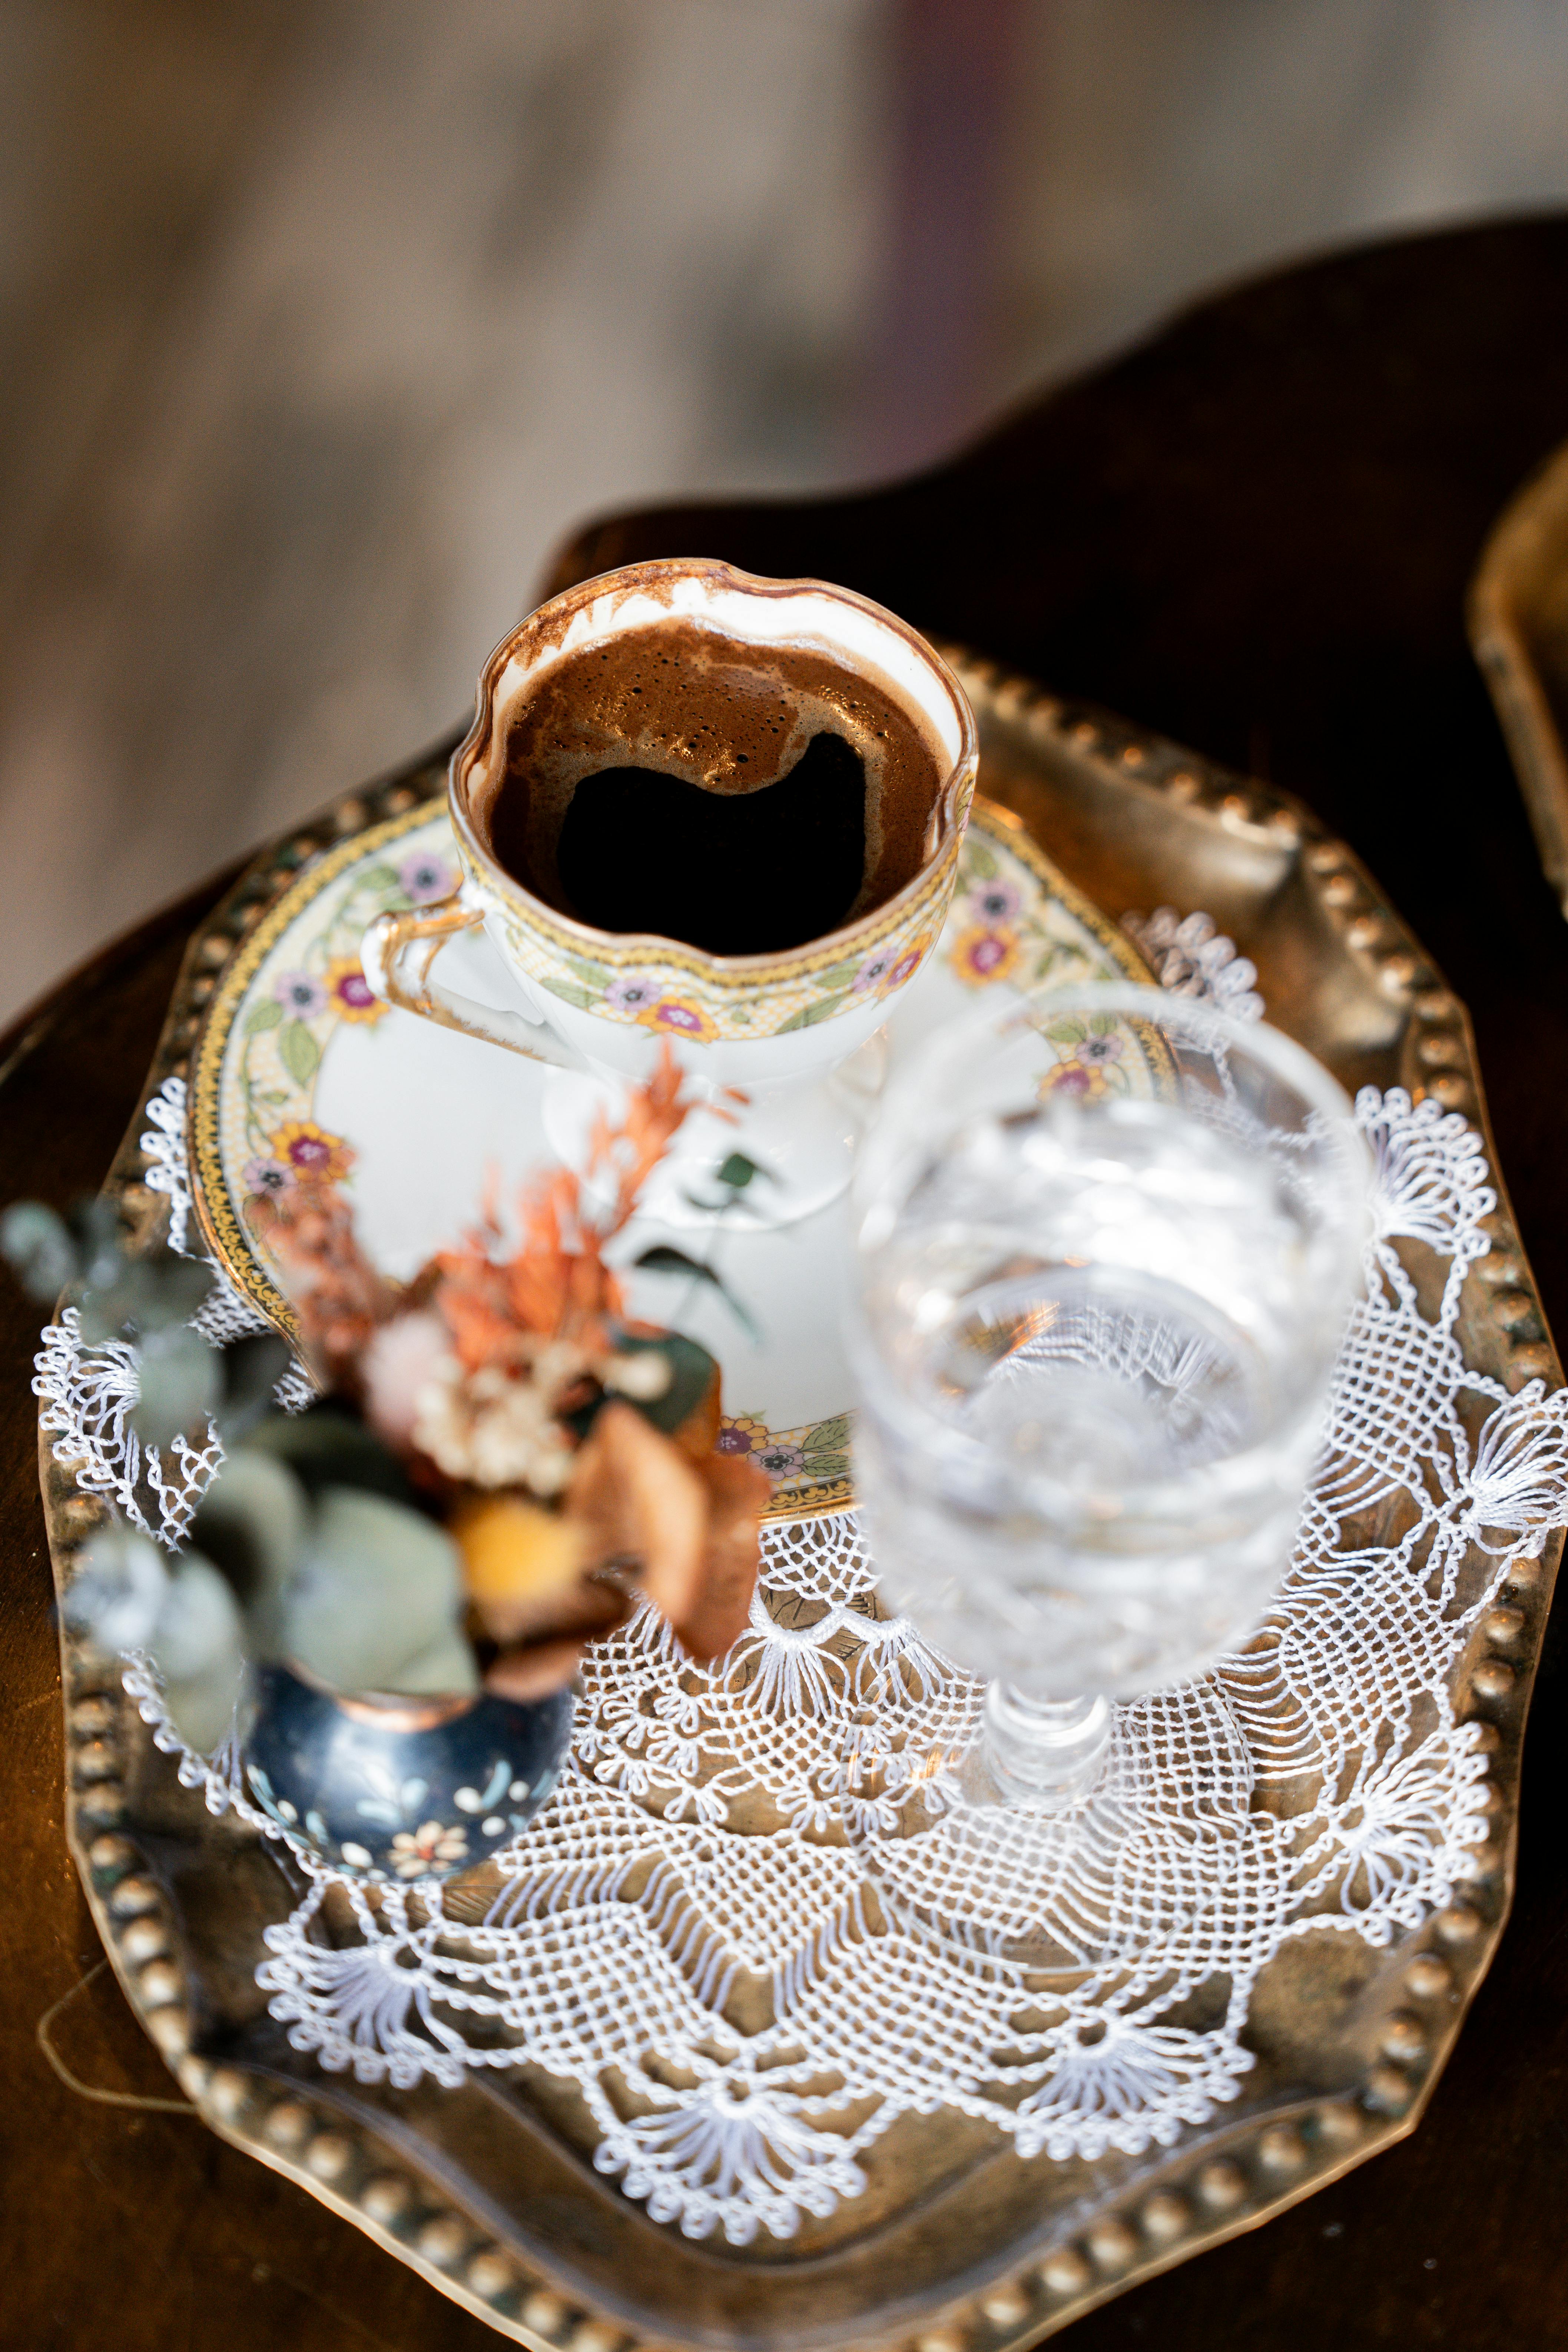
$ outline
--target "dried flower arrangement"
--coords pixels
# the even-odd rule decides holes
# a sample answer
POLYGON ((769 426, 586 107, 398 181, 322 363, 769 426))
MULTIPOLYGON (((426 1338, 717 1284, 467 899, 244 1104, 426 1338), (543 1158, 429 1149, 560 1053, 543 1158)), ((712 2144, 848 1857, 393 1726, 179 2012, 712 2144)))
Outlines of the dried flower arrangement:
POLYGON ((604 1635, 646 1597, 696 1660, 717 1656, 744 1630, 754 1584, 766 1476, 747 1461, 718 1453, 719 1367, 690 1339, 629 1321, 622 1281, 605 1258, 690 1108, 668 1046, 651 1080, 631 1093, 620 1125, 599 1118, 583 1172, 554 1169, 521 1196, 517 1241, 509 1244, 493 1187, 473 1228, 400 1288, 380 1275, 358 1242, 350 1202, 332 1180, 303 1183, 268 1209, 268 1237, 295 1304, 305 1357, 322 1393, 313 1407, 292 1416, 270 1405, 289 1351, 271 1337, 215 1349, 191 1326, 212 1282, 210 1268, 164 1251, 128 1255, 112 1205, 93 1202, 67 1220, 28 1202, 0 1218, 0 1250, 37 1297, 74 1288, 86 1340, 130 1339, 141 1375, 132 1426, 149 1446, 211 1425, 227 1456, 195 1514, 189 1547, 172 1559, 129 1525, 115 1522, 84 1548, 67 1604, 76 1622, 110 1648, 146 1654, 160 1673, 172 1721, 190 1746, 207 1753, 240 1729, 269 1677, 301 1678, 316 1692, 454 1703, 486 1694, 525 1706, 562 1689, 588 1640, 604 1635))

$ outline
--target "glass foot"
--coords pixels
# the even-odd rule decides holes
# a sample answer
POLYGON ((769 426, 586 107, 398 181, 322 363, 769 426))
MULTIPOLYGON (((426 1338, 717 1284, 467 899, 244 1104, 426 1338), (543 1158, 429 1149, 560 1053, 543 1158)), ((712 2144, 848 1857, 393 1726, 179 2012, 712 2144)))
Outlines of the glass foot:
POLYGON ((910 1747, 872 1756, 861 1748, 847 1758, 843 1807, 846 1834, 863 1869, 869 1925, 922 1938, 1060 1991, 1101 1973, 1121 1975, 1145 1957, 1113 1914, 1117 1866, 1131 1824, 1126 1799, 1110 1771, 1112 1711, 1103 1697, 1054 1705, 993 1685, 971 1737, 949 1749, 910 1747))

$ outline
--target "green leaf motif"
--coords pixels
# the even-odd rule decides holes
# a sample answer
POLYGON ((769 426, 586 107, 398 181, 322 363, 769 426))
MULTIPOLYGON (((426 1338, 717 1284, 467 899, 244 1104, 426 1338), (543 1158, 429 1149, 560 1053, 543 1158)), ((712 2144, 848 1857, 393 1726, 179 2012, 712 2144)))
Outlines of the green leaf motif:
POLYGON ((812 976, 813 985, 826 991, 844 991, 849 986, 860 968, 861 958, 850 958, 812 976))
POLYGON ((833 1016, 846 1002, 848 992, 845 991, 807 1006, 783 1024, 776 1034, 783 1034, 806 1028, 833 1016))
POLYGON ((293 1019, 283 1025, 279 1037, 279 1056, 289 1075, 299 1087, 307 1087, 318 1069, 321 1058, 321 1050, 313 1034, 304 1022, 293 1019))
POLYGON ((849 1455, 843 1454, 818 1454, 808 1452, 804 1456, 804 1474, 815 1481, 823 1482, 847 1477, 850 1470, 849 1455))
POLYGON ((376 864, 364 870, 357 878, 356 888, 381 890, 393 889, 401 890, 398 875, 389 865, 376 864))
POLYGON ((257 1003, 252 1009, 246 1021, 244 1034, 248 1037, 271 1030, 279 1025, 283 1018, 283 1006, 277 998, 267 998, 257 1003))
POLYGON ((802 1440, 803 1450, 809 1454, 820 1450, 840 1450, 848 1444, 850 1433, 850 1417, 846 1413, 832 1418, 809 1429, 802 1440))
POLYGON ((966 845, 966 862, 970 875, 981 880, 995 879, 999 870, 997 859, 988 846, 971 835, 966 845))
MULTIPOLYGON (((591 989, 595 997, 604 992, 605 977, 602 969, 591 961, 562 950, 562 960, 572 971, 591 989)), ((539 975, 543 985, 552 988, 552 992, 564 995, 566 992, 558 986, 548 976, 539 975)))
POLYGON ((1084 1043, 1087 1032, 1082 1022, 1063 1018, 1047 1024, 1044 1033, 1047 1039, 1059 1045, 1075 1045, 1084 1043))
POLYGON ((552 975, 539 975, 539 983, 553 996, 581 1011, 593 1011, 598 1001, 596 995, 584 989, 576 987, 552 975))

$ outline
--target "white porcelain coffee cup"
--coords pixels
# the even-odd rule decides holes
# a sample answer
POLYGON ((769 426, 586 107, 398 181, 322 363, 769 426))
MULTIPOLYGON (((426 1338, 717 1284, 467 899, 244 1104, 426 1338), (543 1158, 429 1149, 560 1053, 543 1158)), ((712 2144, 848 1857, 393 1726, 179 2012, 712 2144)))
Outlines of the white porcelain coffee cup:
POLYGON ((851 591, 816 582, 762 580, 716 562, 692 559, 637 564, 586 582, 551 601, 509 634, 484 666, 475 723, 451 761, 448 801, 465 880, 440 907, 380 917, 367 930, 362 952, 367 981, 383 1000, 572 1075, 552 1084, 546 1123, 563 1157, 576 1158, 596 1105, 649 1074, 668 1039, 710 1116, 689 1118, 679 1150, 659 1173, 658 1214, 691 1223, 690 1196, 704 1172, 738 1152, 763 1172, 736 1207, 750 1223, 782 1224, 826 1203, 847 1182, 867 1088, 830 1080, 882 1027, 890 997, 910 983, 937 940, 950 904, 979 760, 973 712, 952 672, 906 623, 851 591), (885 902, 820 937, 784 951, 724 957, 654 932, 617 934, 585 924, 545 903, 495 858, 487 816, 504 773, 508 736, 542 681, 569 655, 673 618, 758 649, 809 648, 894 699, 937 751, 941 777, 914 877, 885 902), (433 967, 448 940, 482 925, 530 1012, 485 1005, 444 985, 433 967))

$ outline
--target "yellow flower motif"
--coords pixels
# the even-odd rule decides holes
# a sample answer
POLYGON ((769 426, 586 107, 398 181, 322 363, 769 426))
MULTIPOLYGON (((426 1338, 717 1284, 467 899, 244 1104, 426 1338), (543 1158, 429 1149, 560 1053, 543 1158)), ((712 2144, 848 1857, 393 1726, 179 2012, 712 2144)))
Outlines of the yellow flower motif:
POLYGON ((342 1138, 326 1132, 311 1121, 290 1121, 275 1129, 268 1139, 272 1158, 290 1169, 296 1177, 334 1183, 342 1181, 349 1174, 357 1155, 342 1138))
POLYGON ((1054 1092, 1069 1095, 1081 1101, 1098 1102, 1112 1092, 1102 1068, 1088 1065, 1073 1056, 1059 1063, 1041 1079, 1038 1089, 1041 1100, 1054 1092))
POLYGON ((663 996, 637 1016, 640 1024, 675 1036, 685 1037, 697 1042, 709 1042, 718 1035, 718 1024, 702 1009, 688 1001, 670 996, 663 996))
POLYGON ((752 1416, 742 1414, 721 1419, 715 1449, 721 1453, 743 1455, 752 1454, 768 1442, 769 1433, 765 1424, 752 1416))
POLYGON ((956 976, 972 987, 986 985, 1006 977, 1018 959, 1020 948, 1016 935, 1007 928, 980 924, 966 928, 952 944, 949 959, 956 976))
POLYGON ((349 1022, 374 1024, 390 1008, 374 994, 364 976, 360 958, 355 954, 336 959, 329 967, 322 981, 331 1011, 349 1022))
POLYGON ((880 982, 878 992, 880 997, 885 997, 904 986, 915 974, 931 947, 932 934, 929 931, 921 934, 902 951, 880 982))
POLYGON ((460 1826, 445 1827, 434 1819, 421 1825, 416 1832, 398 1832, 392 1840, 394 1868, 401 1877, 413 1878, 426 1874, 433 1866, 460 1861, 467 1855, 467 1837, 460 1826))

